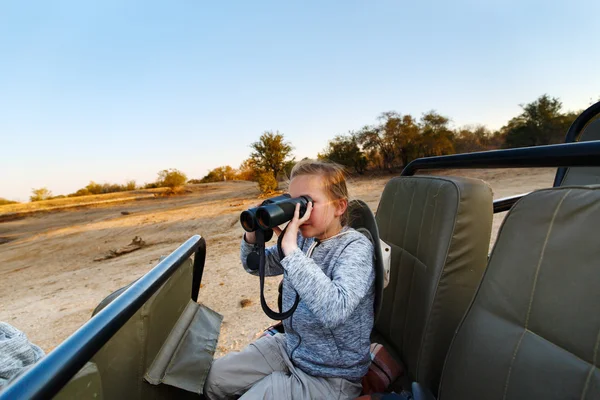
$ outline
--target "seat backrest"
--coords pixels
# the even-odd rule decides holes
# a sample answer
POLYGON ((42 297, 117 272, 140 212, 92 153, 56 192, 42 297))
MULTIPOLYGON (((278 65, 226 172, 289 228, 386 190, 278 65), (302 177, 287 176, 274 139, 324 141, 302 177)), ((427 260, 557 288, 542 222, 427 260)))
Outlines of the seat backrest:
POLYGON ((541 190, 524 197, 512 207, 503 223, 482 282, 453 342, 444 368, 440 390, 440 400, 499 399, 600 399, 600 255, 598 242, 598 227, 600 223, 600 188, 568 187, 541 190))
MULTIPOLYGON (((600 184, 600 167, 571 167, 566 170, 565 175, 560 185, 561 186, 600 184)), ((600 119, 597 119, 586 126, 579 139, 579 141, 589 141, 600 140, 600 119)))
POLYGON ((457 327, 473 296, 486 266, 493 215, 493 204, 491 188, 482 181, 468 178, 421 176, 392 178, 385 186, 376 215, 381 239, 390 245, 392 250, 390 283, 384 291, 381 313, 375 327, 374 341, 383 341, 398 358, 404 363, 410 379, 418 381, 435 392, 437 388, 447 350, 457 327))
POLYGON ((109 398, 145 399, 177 397, 191 395, 171 386, 165 385, 154 386, 144 381, 144 375, 171 331, 191 297, 193 266, 192 260, 188 258, 168 280, 129 320, 103 347, 91 360, 95 363, 100 373, 104 397, 109 398))
POLYGON ((376 321, 379 317, 383 300, 384 280, 384 276, 385 272, 381 253, 382 251, 379 239, 379 232, 375 216, 367 204, 361 200, 356 199, 348 202, 349 225, 365 235, 372 243, 374 247, 375 286, 374 311, 376 321))

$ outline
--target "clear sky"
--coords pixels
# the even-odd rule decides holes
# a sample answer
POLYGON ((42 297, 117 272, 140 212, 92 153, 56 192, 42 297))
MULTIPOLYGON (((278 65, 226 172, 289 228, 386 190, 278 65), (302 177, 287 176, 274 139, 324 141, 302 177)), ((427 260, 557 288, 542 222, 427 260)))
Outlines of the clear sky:
POLYGON ((418 116, 432 108, 452 119, 454 126, 479 123, 497 129, 520 112, 519 104, 530 102, 545 93, 560 98, 567 110, 583 109, 600 96, 600 53, 597 42, 600 11, 599 0, 554 1, 550 0, 366 1, 224 1, 182 0, 22 1, 0 2, 0 197, 26 201, 32 189, 47 186, 55 195, 71 193, 91 181, 124 183, 127 178, 141 183, 154 181, 160 169, 179 168, 191 178, 201 178, 211 169, 225 164, 237 167, 251 152, 250 146, 265 130, 279 130, 294 147, 295 158, 315 157, 333 137, 375 122, 376 115, 389 109, 418 116))

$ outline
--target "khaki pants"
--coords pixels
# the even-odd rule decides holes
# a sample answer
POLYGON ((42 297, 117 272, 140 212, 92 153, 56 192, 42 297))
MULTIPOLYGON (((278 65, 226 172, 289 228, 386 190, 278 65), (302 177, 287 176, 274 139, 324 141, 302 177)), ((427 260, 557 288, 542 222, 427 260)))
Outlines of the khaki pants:
POLYGON ((360 383, 356 383, 340 378, 327 378, 310 376, 294 366, 287 354, 285 346, 285 337, 282 333, 274 336, 265 336, 252 343, 240 352, 231 353, 214 361, 208 375, 204 388, 204 395, 210 399, 223 399, 236 398, 240 396, 245 400, 250 399, 353 399, 359 396, 362 388, 360 383))

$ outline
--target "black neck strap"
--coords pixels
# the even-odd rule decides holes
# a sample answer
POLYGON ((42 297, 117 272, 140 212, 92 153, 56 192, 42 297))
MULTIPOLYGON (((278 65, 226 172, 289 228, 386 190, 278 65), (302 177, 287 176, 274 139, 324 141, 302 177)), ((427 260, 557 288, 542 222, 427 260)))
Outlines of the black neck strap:
MULTIPOLYGON (((261 306, 266 315, 270 318, 276 320, 283 320, 289 318, 294 312, 299 304, 300 298, 298 294, 296 293, 295 301, 291 308, 287 311, 279 313, 270 309, 265 299, 264 294, 265 266, 266 262, 265 245, 265 234, 263 230, 259 229, 256 232, 256 237, 259 255, 259 268, 260 290, 260 294, 261 306)), ((281 259, 285 256, 282 251, 281 244, 282 239, 285 233, 285 228, 278 237, 277 246, 278 252, 281 259)))

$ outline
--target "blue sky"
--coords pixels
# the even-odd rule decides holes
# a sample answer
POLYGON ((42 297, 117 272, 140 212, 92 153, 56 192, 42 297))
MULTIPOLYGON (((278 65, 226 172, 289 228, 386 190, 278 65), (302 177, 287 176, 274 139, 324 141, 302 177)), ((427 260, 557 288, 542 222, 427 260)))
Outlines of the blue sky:
POLYGON ((127 178, 143 183, 153 181, 160 169, 177 168, 197 179, 219 165, 238 167, 251 151, 249 146, 266 130, 280 130, 293 145, 296 158, 315 157, 333 136, 373 123, 380 112, 391 110, 418 116, 432 108, 452 119, 454 126, 480 123, 496 129, 520 112, 519 104, 531 102, 544 93, 561 98, 566 110, 582 109, 600 96, 600 53, 597 49, 599 2, 595 0, 552 1, 477 1, 471 0, 412 2, 390 1, 246 1, 212 2, 198 0, 162 1, 23 1, 0 3, 0 197, 26 201, 32 189, 46 186, 56 194, 68 194, 92 181, 124 183, 127 178))

